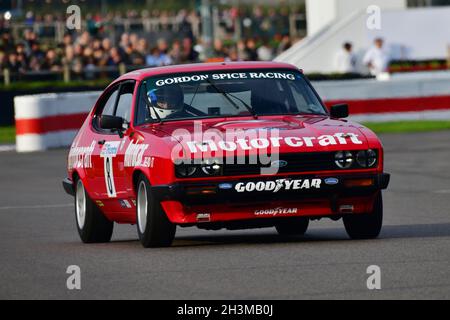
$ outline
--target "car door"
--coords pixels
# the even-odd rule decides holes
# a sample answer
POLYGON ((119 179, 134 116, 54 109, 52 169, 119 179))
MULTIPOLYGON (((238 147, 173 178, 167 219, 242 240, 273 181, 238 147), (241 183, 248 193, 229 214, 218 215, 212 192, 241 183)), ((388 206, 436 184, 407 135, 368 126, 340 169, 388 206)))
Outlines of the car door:
POLYGON ((125 181, 124 164, 124 154, 126 139, 128 133, 126 129, 130 123, 132 102, 134 90, 135 81, 127 80, 110 89, 105 99, 105 104, 97 109, 93 121, 94 138, 97 142, 93 156, 94 176, 96 182, 97 204, 105 207, 110 211, 118 212, 131 207, 128 201, 123 201, 127 196, 127 190, 125 181), (119 116, 124 118, 124 130, 122 134, 112 130, 102 128, 100 119, 104 115, 110 115, 119 116))

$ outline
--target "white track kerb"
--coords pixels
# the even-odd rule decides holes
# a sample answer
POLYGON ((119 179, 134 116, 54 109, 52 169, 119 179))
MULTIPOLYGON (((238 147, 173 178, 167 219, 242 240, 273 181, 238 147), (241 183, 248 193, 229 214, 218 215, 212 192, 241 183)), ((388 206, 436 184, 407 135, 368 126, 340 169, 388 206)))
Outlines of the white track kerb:
MULTIPOLYGON (((380 122, 403 120, 421 120, 450 119, 450 72, 443 72, 439 74, 415 75, 411 77, 400 75, 386 81, 366 80, 327 81, 313 82, 314 86, 322 98, 328 105, 335 102, 349 102, 351 114, 350 119, 355 121, 380 122), (352 101, 363 105, 364 109, 352 114, 352 101), (422 102, 423 98, 431 98, 441 105, 437 110, 433 102, 422 102), (407 106, 400 111, 395 111, 397 102, 407 106), (382 99, 398 99, 389 101, 389 105, 383 105, 382 99)), ((86 116, 93 106, 101 92, 85 92, 81 93, 44 94, 27 96, 19 96, 14 99, 16 126, 16 148, 18 152, 42 151, 51 148, 69 146, 86 116)))

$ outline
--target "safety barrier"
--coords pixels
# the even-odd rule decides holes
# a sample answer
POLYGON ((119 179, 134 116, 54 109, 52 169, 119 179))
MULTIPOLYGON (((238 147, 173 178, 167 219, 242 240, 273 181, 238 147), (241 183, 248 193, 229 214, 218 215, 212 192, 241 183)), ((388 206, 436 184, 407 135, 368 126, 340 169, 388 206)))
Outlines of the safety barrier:
POLYGON ((50 148, 66 146, 70 144, 87 115, 99 96, 100 92, 84 92, 82 93, 60 93, 44 94, 25 96, 19 96, 14 98, 16 131, 16 150, 19 152, 26 152, 46 150, 50 148))

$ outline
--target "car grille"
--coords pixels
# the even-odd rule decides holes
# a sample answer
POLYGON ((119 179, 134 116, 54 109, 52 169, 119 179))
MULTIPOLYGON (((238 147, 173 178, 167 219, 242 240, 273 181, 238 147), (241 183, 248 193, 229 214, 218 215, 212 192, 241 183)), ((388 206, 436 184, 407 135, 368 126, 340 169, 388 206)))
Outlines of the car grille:
MULTIPOLYGON (((323 152, 319 153, 303 153, 281 154, 278 159, 274 157, 270 161, 278 160, 282 160, 286 162, 286 166, 278 168, 278 173, 305 172, 311 171, 334 170, 342 170, 337 167, 335 163, 335 152, 323 152)), ((271 164, 254 163, 256 159, 252 159, 254 164, 250 164, 248 157, 234 158, 234 162, 225 162, 223 169, 223 173, 225 176, 246 175, 261 174, 261 168, 269 168, 271 164)))

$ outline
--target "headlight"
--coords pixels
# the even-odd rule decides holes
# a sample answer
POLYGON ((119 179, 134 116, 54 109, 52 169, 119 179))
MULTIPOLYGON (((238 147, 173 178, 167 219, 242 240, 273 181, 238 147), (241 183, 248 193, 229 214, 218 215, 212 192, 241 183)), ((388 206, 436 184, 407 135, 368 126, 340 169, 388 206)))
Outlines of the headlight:
POLYGON ((179 164, 181 165, 176 165, 176 172, 178 176, 183 177, 188 177, 194 175, 197 170, 196 166, 191 164, 179 164))
POLYGON ((208 159, 204 161, 202 165, 202 171, 207 175, 216 175, 220 174, 222 170, 222 166, 221 166, 219 161, 212 159, 208 159))
POLYGON ((352 153, 348 151, 340 151, 335 154, 335 162, 338 167, 342 169, 347 169, 351 167, 354 161, 354 159, 352 153))
POLYGON ((366 168, 371 167, 372 167, 376 164, 377 160, 377 155, 375 151, 371 149, 368 150, 360 151, 356 154, 356 160, 359 166, 366 168))

